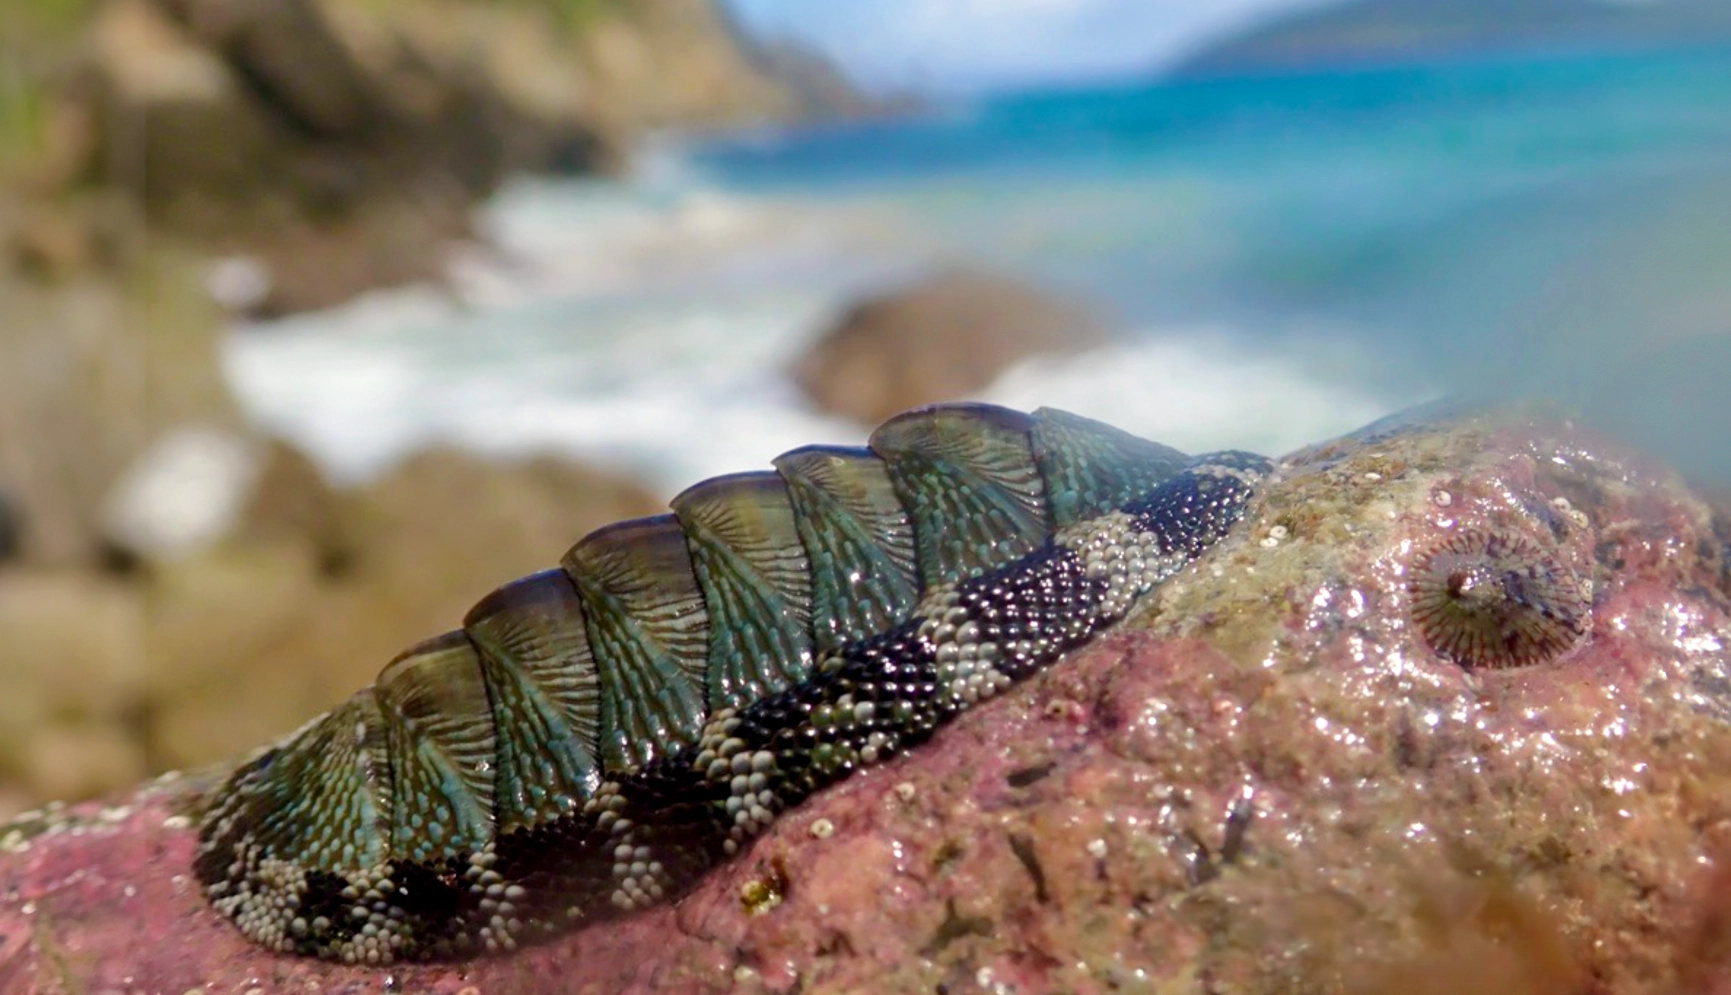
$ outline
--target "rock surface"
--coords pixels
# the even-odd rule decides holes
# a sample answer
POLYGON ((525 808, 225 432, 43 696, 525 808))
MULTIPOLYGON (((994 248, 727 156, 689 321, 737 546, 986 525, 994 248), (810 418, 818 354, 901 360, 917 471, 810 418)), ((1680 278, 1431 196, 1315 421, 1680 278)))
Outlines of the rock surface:
POLYGON ((679 904, 563 938, 508 959, 416 968, 352 969, 265 956, 206 908, 187 872, 195 840, 183 813, 199 796, 198 778, 153 785, 109 809, 87 804, 0 829, 0 989, 40 995, 85 991, 352 993, 948 992, 1517 993, 1524 995, 1728 995, 1731 991, 1731 518, 1712 512, 1667 472, 1568 427, 1504 416, 1350 438, 1290 457, 1235 534, 1166 586, 1119 632, 956 721, 927 746, 855 777, 798 809, 679 904), (1408 574, 1416 556, 1444 538, 1475 530, 1522 537, 1592 577, 1589 633, 1563 655, 1534 667, 1468 672, 1435 654, 1409 619, 1408 574))
POLYGON ((848 310, 799 360, 793 372, 794 380, 823 409, 873 426, 900 412, 925 404, 963 398, 984 388, 1017 361, 1039 354, 1076 352, 1105 343, 1106 335, 1098 319, 1081 305, 1003 277, 965 271, 944 272, 864 300, 848 310))

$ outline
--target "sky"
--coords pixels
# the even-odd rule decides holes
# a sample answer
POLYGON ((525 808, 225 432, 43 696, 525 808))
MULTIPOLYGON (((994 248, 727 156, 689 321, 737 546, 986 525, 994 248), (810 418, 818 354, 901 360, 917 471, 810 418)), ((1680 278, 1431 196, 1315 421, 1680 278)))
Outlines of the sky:
POLYGON ((791 39, 822 52, 867 89, 968 92, 1094 78, 1148 74, 1198 48, 1275 13, 1320 4, 1328 0, 722 0, 742 25, 759 36, 791 39))

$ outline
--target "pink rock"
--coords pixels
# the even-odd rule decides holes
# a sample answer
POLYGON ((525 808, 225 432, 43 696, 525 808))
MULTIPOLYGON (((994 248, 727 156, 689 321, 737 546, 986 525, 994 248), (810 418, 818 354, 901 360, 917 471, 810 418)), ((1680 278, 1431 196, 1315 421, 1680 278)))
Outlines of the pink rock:
POLYGON ((197 800, 195 778, 151 785, 112 809, 81 805, 14 828, 0 855, 0 992, 423 993, 875 992, 1592 993, 1596 995, 1731 995, 1731 519, 1711 512, 1668 473, 1567 427, 1505 419, 1333 443, 1291 458, 1237 533, 1166 587, 1121 631, 958 720, 914 753, 863 773, 783 817, 755 846, 676 905, 571 934, 513 957, 455 965, 354 969, 265 955, 207 908, 189 872, 195 833, 179 810, 197 800), (1409 618, 1408 568, 1425 548, 1470 529, 1526 537, 1565 567, 1591 577, 1591 629, 1572 649, 1539 666, 1469 672, 1435 653, 1409 618))

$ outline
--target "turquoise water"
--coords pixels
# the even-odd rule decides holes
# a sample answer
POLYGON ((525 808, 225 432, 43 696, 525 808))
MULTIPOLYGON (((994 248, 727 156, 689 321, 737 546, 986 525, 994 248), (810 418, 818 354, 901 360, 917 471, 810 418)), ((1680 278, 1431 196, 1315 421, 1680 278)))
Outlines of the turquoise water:
POLYGON ((1342 72, 1013 95, 907 118, 669 140, 626 182, 521 184, 494 206, 496 235, 526 265, 474 259, 458 281, 465 309, 405 297, 296 321, 243 341, 230 365, 260 414, 356 472, 431 437, 501 448, 556 445, 629 463, 669 481, 763 462, 778 446, 852 431, 806 412, 779 372, 832 313, 859 291, 942 263, 963 261, 1023 274, 1098 302, 1120 320, 1122 344, 1114 355, 1017 371, 991 396, 1020 403, 1069 403, 1187 447, 1295 445, 1407 403, 1458 391, 1552 395, 1700 472, 1731 475, 1731 66, 1731 50, 1470 60, 1342 72), (320 370, 374 364, 389 410, 373 411, 349 388, 332 416, 317 416, 345 386, 320 370), (762 439, 736 450, 716 438, 762 439), (694 441, 692 418, 711 429, 694 441))
MULTIPOLYGON (((1239 79, 1015 96, 923 120, 838 127, 712 144, 694 157, 706 175, 737 189, 906 200, 935 226, 966 234, 977 250, 1060 277, 1110 300, 1133 319, 1150 322, 1224 313, 1261 317, 1305 311, 1366 320, 1381 332, 1459 334, 1469 318, 1520 331, 1522 294, 1577 263, 1583 244, 1696 192, 1705 200, 1731 190, 1731 50, 1696 51, 1453 62, 1314 75, 1239 79), (1486 251, 1496 253, 1496 272, 1485 272, 1486 251)), ((1691 254, 1695 244, 1652 245, 1652 249, 1691 254)))

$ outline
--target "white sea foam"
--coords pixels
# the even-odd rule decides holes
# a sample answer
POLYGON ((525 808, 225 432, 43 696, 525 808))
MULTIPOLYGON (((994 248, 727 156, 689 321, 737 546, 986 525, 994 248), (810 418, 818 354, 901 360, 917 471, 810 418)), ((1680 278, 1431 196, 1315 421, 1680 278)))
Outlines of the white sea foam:
MULTIPOLYGON (((552 450, 633 472, 668 494, 705 476, 766 465, 779 452, 810 442, 860 443, 867 428, 813 412, 783 371, 837 303, 826 295, 781 293, 698 307, 633 308, 558 345, 535 337, 510 345, 493 318, 481 318, 415 335, 385 331, 346 333, 316 329, 240 340, 230 354, 230 371, 257 418, 303 444, 342 479, 366 478, 417 447, 442 442, 505 455, 552 450)), ((1045 359, 1018 365, 980 398, 1026 409, 1046 404, 1076 411, 1192 452, 1234 447, 1276 453, 1359 426, 1415 398, 1380 396, 1308 368, 1298 357, 1260 355, 1222 335, 1185 331, 1060 360, 1045 359)))
MULTIPOLYGON (((553 450, 634 473, 668 495, 705 476, 766 465, 772 456, 804 443, 861 443, 867 428, 813 412, 784 372, 838 310, 871 287, 928 265, 943 252, 906 217, 871 206, 736 196, 674 183, 538 183, 513 186, 488 211, 485 243, 459 255, 448 286, 376 292, 340 309, 240 329, 225 349, 226 369, 246 408, 263 425, 301 444, 340 481, 364 480, 421 447, 444 442, 504 455, 553 450)), ((1146 329, 1099 353, 1023 364, 982 395, 1016 407, 1063 406, 1194 452, 1234 446, 1276 453, 1357 426, 1399 405, 1314 360, 1319 350, 1271 352, 1218 329, 1146 329)))
POLYGON ((1191 453, 1233 448, 1276 454, 1349 431, 1428 396, 1371 391, 1310 361, 1296 348, 1270 354, 1265 344, 1255 349, 1220 330, 1175 329, 1146 333, 1133 342, 1072 357, 1038 357, 1009 370, 981 399, 1025 409, 1049 405, 1092 417, 1191 453))

